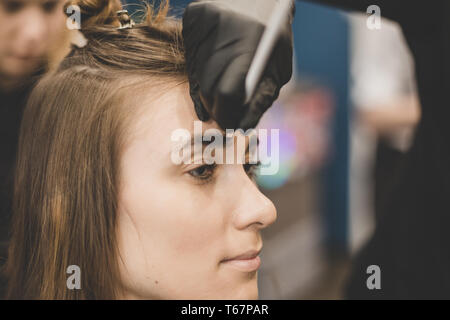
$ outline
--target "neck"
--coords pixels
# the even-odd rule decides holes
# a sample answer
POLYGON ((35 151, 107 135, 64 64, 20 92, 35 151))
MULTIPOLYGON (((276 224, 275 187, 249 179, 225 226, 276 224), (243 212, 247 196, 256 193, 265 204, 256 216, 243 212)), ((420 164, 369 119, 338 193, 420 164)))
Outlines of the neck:
POLYGON ((0 73, 0 91, 7 92, 11 92, 29 83, 33 77, 31 76, 34 74, 28 74, 24 76, 17 77, 13 77, 0 73))
POLYGON ((18 87, 21 83, 21 79, 12 78, 0 77, 0 87, 1 91, 8 92, 14 91, 14 89, 18 87))

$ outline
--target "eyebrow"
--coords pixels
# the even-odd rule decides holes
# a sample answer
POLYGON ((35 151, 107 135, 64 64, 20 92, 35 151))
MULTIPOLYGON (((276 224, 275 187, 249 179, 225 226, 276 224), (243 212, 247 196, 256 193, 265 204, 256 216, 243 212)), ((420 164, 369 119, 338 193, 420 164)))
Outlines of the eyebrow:
MULTIPOLYGON (((190 155, 191 157, 196 154, 194 154, 195 150, 196 149, 191 146, 195 146, 195 142, 198 140, 202 145, 202 149, 207 146, 214 142, 217 136, 212 134, 210 135, 202 133, 203 134, 197 134, 193 136, 192 135, 190 140, 186 141, 181 148, 182 149, 186 148, 189 144, 191 147, 191 151, 190 155), (209 141, 203 139, 206 137, 211 138, 209 141)), ((226 146, 229 141, 235 139, 236 135, 233 134, 232 136, 228 137, 226 136, 225 131, 221 130, 220 131, 222 139, 222 146, 226 146)), ((246 155, 249 151, 250 145, 250 141, 246 146, 245 151, 246 155)), ((258 135, 256 135, 256 146, 259 146, 260 141, 258 135)), ((245 135, 244 137, 251 139, 253 137, 245 135)))
MULTIPOLYGON (((189 145, 191 146, 191 147, 195 145, 196 140, 200 141, 203 146, 206 146, 212 143, 213 141, 212 137, 213 138, 215 139, 217 137, 213 135, 206 135, 202 134, 198 135, 199 134, 195 135, 183 145, 183 148, 189 145), (212 138, 208 141, 204 140, 205 137, 212 138)), ((223 144, 226 143, 226 137, 224 133, 224 132, 221 131, 221 135, 223 139, 224 138, 222 142, 223 144)))

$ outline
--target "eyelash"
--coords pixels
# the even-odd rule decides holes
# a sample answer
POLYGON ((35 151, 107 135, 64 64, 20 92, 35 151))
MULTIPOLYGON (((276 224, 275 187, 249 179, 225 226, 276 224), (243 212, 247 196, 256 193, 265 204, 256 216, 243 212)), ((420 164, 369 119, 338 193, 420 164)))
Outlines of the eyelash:
MULTIPOLYGON (((195 179, 204 184, 208 183, 214 180, 214 175, 217 168, 217 164, 206 164, 208 165, 203 165, 194 169, 189 171, 188 174, 192 176, 195 179), (207 173, 205 175, 204 173, 206 169, 207 173)), ((260 167, 261 163, 259 162, 255 164, 246 163, 248 164, 243 164, 245 170, 250 179, 254 180, 256 177, 256 170, 260 167)))

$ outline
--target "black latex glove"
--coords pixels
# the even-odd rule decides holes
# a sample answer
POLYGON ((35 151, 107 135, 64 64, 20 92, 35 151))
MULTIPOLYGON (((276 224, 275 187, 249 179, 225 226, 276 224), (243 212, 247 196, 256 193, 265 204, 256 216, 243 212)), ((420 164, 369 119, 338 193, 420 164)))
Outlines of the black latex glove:
POLYGON ((212 117, 223 129, 230 128, 241 128, 246 129, 255 127, 264 113, 278 97, 281 87, 289 81, 292 75, 292 57, 293 56, 291 22, 290 20, 275 47, 267 67, 249 103, 245 104, 245 79, 265 27, 262 23, 245 15, 239 14, 219 4, 212 2, 193 2, 186 8, 183 19, 183 34, 187 67, 190 85, 190 93, 195 106, 196 113, 201 121, 206 121, 212 117))

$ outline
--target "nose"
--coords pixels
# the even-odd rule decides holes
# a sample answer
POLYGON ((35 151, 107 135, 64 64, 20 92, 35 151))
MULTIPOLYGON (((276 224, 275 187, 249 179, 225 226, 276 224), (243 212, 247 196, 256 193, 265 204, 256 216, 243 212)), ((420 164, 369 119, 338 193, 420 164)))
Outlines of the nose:
POLYGON ((48 23, 46 15, 38 8, 32 7, 25 11, 23 14, 20 26, 18 31, 18 38, 20 46, 20 52, 28 54, 32 51, 35 53, 39 51, 39 48, 44 47, 48 31, 47 29, 48 23))
POLYGON ((245 177, 242 178, 242 183, 238 184, 240 188, 239 192, 240 196, 236 201, 237 205, 235 208, 233 216, 233 223, 236 228, 240 230, 251 228, 258 230, 265 228, 275 222, 277 216, 277 212, 275 207, 271 200, 266 197, 248 177, 244 173, 245 177))

